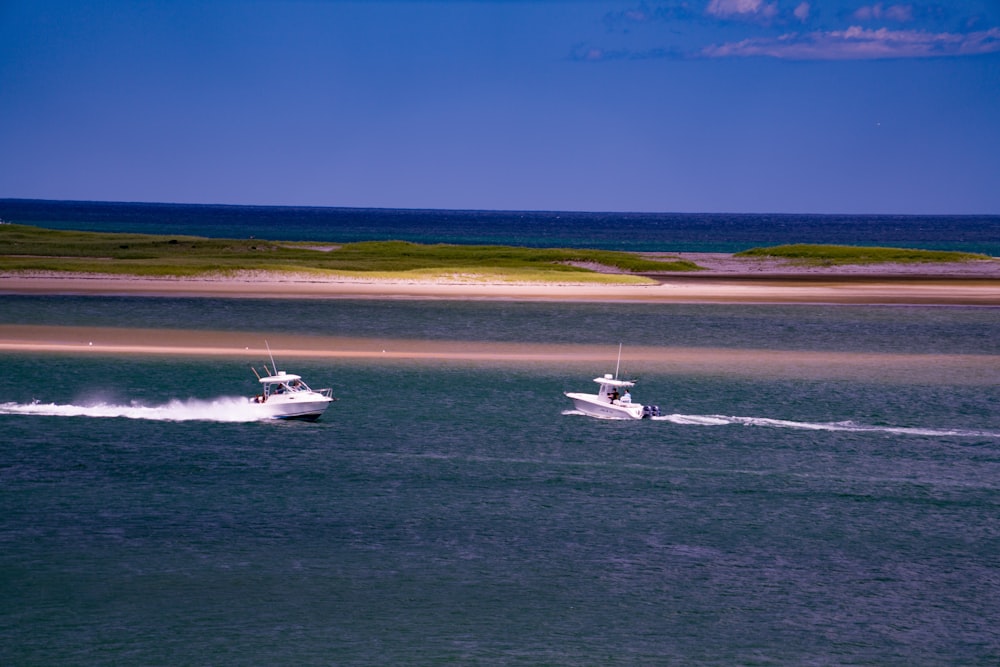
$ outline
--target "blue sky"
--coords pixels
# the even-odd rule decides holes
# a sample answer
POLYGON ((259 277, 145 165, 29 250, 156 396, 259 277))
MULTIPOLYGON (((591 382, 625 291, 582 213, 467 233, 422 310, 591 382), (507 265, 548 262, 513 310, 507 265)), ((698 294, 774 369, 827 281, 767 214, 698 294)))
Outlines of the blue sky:
POLYGON ((410 208, 701 212, 1000 214, 1000 4, 997 0, 885 2, 865 0, 682 0, 619 2, 557 0, 301 1, 283 0, 129 1, 0 0, 0 197, 92 200, 410 208))

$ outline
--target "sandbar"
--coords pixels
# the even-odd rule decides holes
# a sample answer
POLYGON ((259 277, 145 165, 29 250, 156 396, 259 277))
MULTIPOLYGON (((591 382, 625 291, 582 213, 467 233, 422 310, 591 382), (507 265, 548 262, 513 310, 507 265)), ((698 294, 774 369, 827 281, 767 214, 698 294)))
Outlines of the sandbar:
POLYGON ((647 274, 648 283, 639 285, 572 282, 558 283, 514 283, 468 279, 366 280, 298 274, 251 273, 225 277, 161 278, 84 274, 31 274, 9 273, 0 275, 0 295, 85 295, 100 296, 337 299, 418 299, 680 303, 739 303, 868 304, 951 305, 1000 306, 1000 261, 993 260, 968 264, 881 268, 837 267, 805 271, 783 266, 764 269, 752 264, 738 264, 735 269, 715 269, 689 274, 647 274))
MULTIPOLYGON (((616 350, 607 345, 526 343, 486 341, 362 338, 257 332, 209 331, 42 325, 0 324, 0 353, 27 353, 107 356, 136 355, 236 358, 252 365, 266 363, 272 354, 292 369, 296 360, 356 362, 366 365, 405 363, 444 363, 560 369, 576 368, 585 386, 594 374, 614 371, 616 350), (263 345, 262 335, 266 336, 270 350, 263 345)), ((837 378, 938 383, 946 380, 958 384, 993 386, 1000 371, 1000 356, 985 354, 903 354, 876 352, 629 346, 624 370, 675 374, 799 378, 837 378)))

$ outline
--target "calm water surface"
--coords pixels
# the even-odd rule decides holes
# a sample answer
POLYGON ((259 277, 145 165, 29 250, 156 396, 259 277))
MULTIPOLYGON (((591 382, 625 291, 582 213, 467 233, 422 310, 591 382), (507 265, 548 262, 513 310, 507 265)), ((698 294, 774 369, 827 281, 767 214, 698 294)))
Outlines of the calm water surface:
MULTIPOLYGON (((9 383, 0 396, 0 656, 2 664, 741 664, 994 665, 1000 656, 1000 384, 946 374, 931 383, 892 379, 646 372, 635 399, 661 404, 663 420, 621 423, 575 415, 561 392, 585 389, 603 368, 400 362, 364 363, 302 358, 293 365, 315 386, 332 386, 339 399, 318 424, 242 422, 232 400, 256 389, 244 360, 219 358, 0 354, 9 383)), ((584 343, 623 339, 631 344, 919 354, 930 363, 955 354, 997 355, 1000 310, 956 308, 855 308, 319 302, 3 297, 0 323, 159 326, 239 331, 280 321, 294 332, 409 338, 584 343)))

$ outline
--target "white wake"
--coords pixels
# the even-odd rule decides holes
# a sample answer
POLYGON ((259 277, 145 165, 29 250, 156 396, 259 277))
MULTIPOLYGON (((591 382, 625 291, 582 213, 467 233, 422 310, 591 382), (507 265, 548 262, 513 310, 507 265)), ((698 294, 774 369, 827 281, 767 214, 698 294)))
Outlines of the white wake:
MULTIPOLYGON (((719 426, 738 425, 771 428, 835 432, 882 433, 904 435, 939 437, 945 436, 989 438, 1000 439, 1000 432, 981 430, 917 427, 908 427, 885 425, 866 425, 850 421, 828 422, 808 422, 760 417, 731 416, 723 415, 697 415, 671 414, 651 418, 652 421, 667 422, 680 425, 703 426, 719 426)), ((579 416, 591 416, 579 410, 566 410, 561 414, 579 416)))
POLYGON ((807 422, 758 417, 750 417, 715 415, 692 415, 673 414, 651 418, 655 421, 665 421, 677 424, 709 426, 738 425, 820 431, 847 432, 868 432, 923 436, 951 436, 1000 438, 1000 432, 962 429, 942 429, 923 427, 907 427, 884 425, 866 425, 850 421, 828 422, 807 422))
POLYGON ((251 422, 261 420, 262 416, 245 397, 221 397, 207 400, 193 399, 175 399, 160 405, 144 405, 139 403, 117 404, 99 402, 82 405, 33 402, 28 404, 9 402, 0 404, 0 414, 17 415, 141 419, 160 421, 203 421, 226 422, 251 422))

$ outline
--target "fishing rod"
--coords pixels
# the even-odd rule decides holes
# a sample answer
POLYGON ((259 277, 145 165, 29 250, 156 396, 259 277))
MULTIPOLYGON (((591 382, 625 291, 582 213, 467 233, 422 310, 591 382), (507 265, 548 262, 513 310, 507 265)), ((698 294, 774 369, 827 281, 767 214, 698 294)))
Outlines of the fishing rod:
POLYGON ((277 368, 267 340, 265 338, 265 345, 269 355, 272 365, 272 371, 271 375, 277 375, 277 368))

